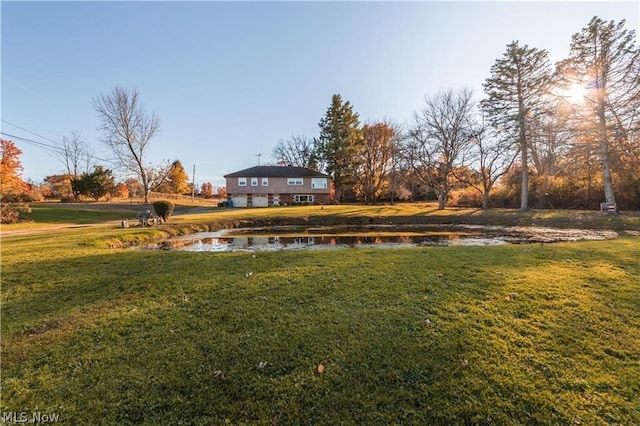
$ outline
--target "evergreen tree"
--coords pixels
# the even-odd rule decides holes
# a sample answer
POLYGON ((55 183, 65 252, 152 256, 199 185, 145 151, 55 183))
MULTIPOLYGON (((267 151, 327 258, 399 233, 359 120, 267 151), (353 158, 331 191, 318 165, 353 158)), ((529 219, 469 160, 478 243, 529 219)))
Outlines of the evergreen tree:
POLYGON ((640 50, 635 40, 635 31, 625 29, 625 20, 618 23, 613 21, 607 22, 595 16, 584 29, 573 35, 569 57, 561 66, 565 76, 570 78, 570 84, 582 86, 585 90, 584 105, 578 105, 586 133, 591 130, 591 135, 585 138, 597 141, 602 171, 605 201, 609 203, 616 203, 612 175, 612 152, 617 144, 623 146, 633 138, 632 132, 637 131, 640 121, 637 112, 640 108, 640 50))
POLYGON ((484 82, 484 87, 487 98, 480 102, 492 125, 501 130, 503 134, 509 136, 520 150, 522 175, 521 210, 528 210, 528 163, 529 147, 528 140, 531 134, 532 119, 545 111, 546 96, 553 81, 553 73, 548 58, 548 52, 526 46, 522 47, 515 41, 508 45, 506 50, 502 57, 497 60, 491 68, 491 76, 484 82))
POLYGON ((89 196, 97 200, 104 196, 110 197, 116 190, 115 180, 113 176, 112 171, 101 166, 95 166, 94 171, 89 173, 84 173, 78 178, 72 179, 71 183, 74 193, 89 196))
POLYGON ((316 151, 320 160, 325 166, 326 173, 331 176, 335 189, 335 198, 339 203, 342 192, 345 187, 354 183, 358 166, 361 151, 363 146, 363 138, 358 115, 353 110, 349 101, 344 102, 339 94, 334 94, 331 103, 325 115, 319 123, 320 135, 316 141, 316 151))

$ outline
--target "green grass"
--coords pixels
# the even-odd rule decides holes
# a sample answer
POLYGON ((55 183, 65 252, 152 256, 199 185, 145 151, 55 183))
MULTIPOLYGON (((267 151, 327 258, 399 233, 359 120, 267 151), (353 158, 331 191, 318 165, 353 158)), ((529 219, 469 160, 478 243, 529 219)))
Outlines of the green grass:
MULTIPOLYGON (((2 410, 55 412, 68 424, 379 424, 640 424, 640 241, 636 236, 602 242, 484 247, 435 247, 408 249, 343 249, 335 251, 264 253, 201 253, 108 249, 100 242, 130 234, 153 239, 157 230, 118 229, 108 226, 2 237, 2 410), (320 375, 315 369, 321 362, 327 369, 320 375)), ((231 215, 266 215, 265 211, 222 210, 199 217, 176 217, 176 228, 194 221, 230 220, 231 215)), ((363 213, 357 207, 338 209, 333 214, 358 216, 363 213)), ((296 215, 285 208, 278 213, 296 215)))

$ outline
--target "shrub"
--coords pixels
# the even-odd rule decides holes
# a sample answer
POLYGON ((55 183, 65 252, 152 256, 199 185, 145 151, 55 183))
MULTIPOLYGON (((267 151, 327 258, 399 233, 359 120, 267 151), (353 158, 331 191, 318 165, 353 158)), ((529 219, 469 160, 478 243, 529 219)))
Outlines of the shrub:
POLYGON ((19 215, 21 212, 30 213, 31 210, 28 204, 24 203, 8 203, 3 200, 0 207, 0 223, 8 224, 13 223, 17 223, 20 219, 19 215))
POLYGON ((174 210, 175 206, 171 201, 165 200, 161 200, 153 202, 153 208, 156 214, 165 222, 167 222, 169 217, 174 210))

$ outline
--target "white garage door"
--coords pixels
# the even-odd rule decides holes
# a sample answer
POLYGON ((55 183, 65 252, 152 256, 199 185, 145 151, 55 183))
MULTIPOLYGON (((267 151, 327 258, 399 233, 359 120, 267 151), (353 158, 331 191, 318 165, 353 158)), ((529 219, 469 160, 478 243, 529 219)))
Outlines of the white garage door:
POLYGON ((268 198, 265 194, 265 196, 258 196, 254 195, 252 198, 252 206, 255 207, 267 207, 268 205, 268 198))
POLYGON ((247 207, 247 197, 245 196, 234 196, 232 197, 233 207, 247 207))

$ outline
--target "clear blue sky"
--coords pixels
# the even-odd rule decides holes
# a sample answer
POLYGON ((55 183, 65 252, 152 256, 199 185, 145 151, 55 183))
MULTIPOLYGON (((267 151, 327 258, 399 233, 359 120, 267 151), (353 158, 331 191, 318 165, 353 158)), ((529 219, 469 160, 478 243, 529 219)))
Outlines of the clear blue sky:
MULTIPOLYGON (((350 101, 363 122, 390 119, 404 124, 423 106, 425 96, 450 88, 472 88, 478 100, 492 64, 513 40, 549 51, 553 63, 567 56, 572 34, 580 31, 596 15, 607 20, 627 19, 627 28, 639 30, 638 1, 570 2, 190 2, 1 2, 2 70, 2 131, 51 145, 77 129, 85 141, 96 147, 99 158, 111 157, 99 144, 98 121, 92 105, 93 98, 118 86, 139 89, 143 104, 161 118, 162 130, 150 147, 148 160, 156 164, 165 159, 181 161, 190 176, 195 163, 197 183, 224 184, 222 175, 256 165, 260 152, 262 165, 272 161, 272 151, 278 142, 293 135, 318 136, 318 124, 335 92, 350 101)), ((63 165, 47 149, 13 138, 22 151, 23 177, 39 182, 46 176, 63 172, 63 165)))

